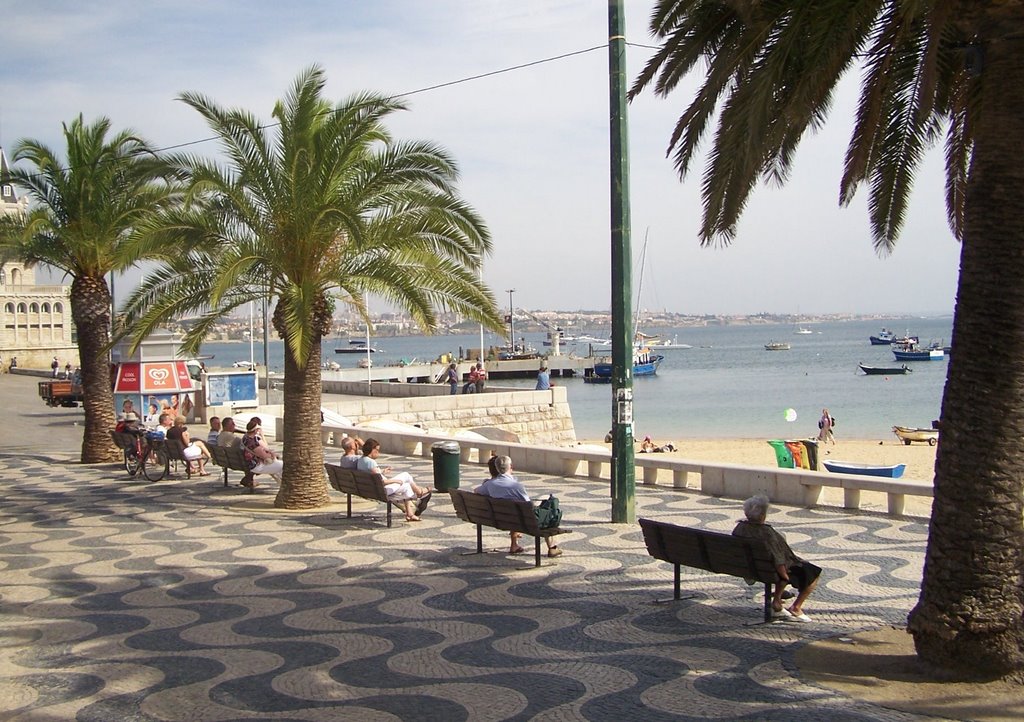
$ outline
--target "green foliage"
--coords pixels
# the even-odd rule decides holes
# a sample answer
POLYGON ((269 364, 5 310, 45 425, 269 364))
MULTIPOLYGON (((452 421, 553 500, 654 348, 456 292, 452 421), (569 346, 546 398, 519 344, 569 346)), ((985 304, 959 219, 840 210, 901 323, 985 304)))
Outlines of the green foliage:
POLYGON ((27 263, 43 263, 64 271, 71 278, 99 278, 112 271, 124 271, 146 256, 145 248, 153 246, 138 230, 147 216, 173 205, 178 199, 174 173, 154 156, 149 144, 129 130, 111 135, 111 122, 103 117, 88 126, 81 115, 63 127, 66 144, 66 159, 36 140, 21 140, 15 147, 13 162, 25 161, 32 166, 12 166, 10 179, 26 191, 33 204, 26 218, 7 221, 0 236, 0 250, 5 258, 16 258, 27 263))
POLYGON ((954 233, 961 238, 964 200, 973 126, 975 83, 964 68, 965 31, 959 26, 958 3, 885 0, 777 0, 726 2, 718 0, 658 0, 651 21, 651 30, 662 43, 631 88, 633 98, 653 82, 656 94, 668 96, 690 71, 706 72, 701 87, 676 125, 668 146, 681 177, 685 177, 710 126, 718 119, 702 185, 705 213, 701 233, 704 244, 730 241, 750 193, 759 180, 786 181, 799 140, 825 122, 838 81, 857 66, 862 68, 861 97, 841 183, 840 202, 848 205, 860 184, 868 185, 870 218, 876 250, 888 253, 900 233, 915 172, 926 150, 941 138, 945 126, 948 216, 954 233))
POLYGON ((480 287, 475 274, 491 243, 482 218, 457 195, 455 163, 444 150, 430 143, 393 140, 383 121, 405 107, 395 100, 368 93, 355 95, 331 107, 322 97, 326 77, 315 66, 303 72, 273 111, 274 125, 266 127, 246 111, 224 109, 208 98, 187 92, 180 99, 202 114, 219 141, 225 164, 190 155, 176 156, 170 163, 191 181, 188 202, 183 208, 154 219, 153 233, 177 236, 179 251, 137 289, 125 306, 136 343, 167 317, 199 312, 200 319, 187 334, 184 346, 195 351, 215 320, 252 300, 276 296, 288 346, 300 366, 324 331, 319 326, 338 300, 362 310, 363 294, 373 293, 407 310, 425 330, 436 327, 438 309, 453 309, 496 329, 502 325, 490 292, 480 287))

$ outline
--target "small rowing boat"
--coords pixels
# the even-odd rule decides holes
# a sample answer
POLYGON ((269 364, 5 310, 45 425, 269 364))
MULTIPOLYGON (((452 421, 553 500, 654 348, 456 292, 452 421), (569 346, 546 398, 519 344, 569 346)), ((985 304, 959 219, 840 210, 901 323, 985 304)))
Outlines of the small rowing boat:
POLYGON ((881 367, 867 366, 860 362, 859 367, 866 375, 905 375, 913 370, 904 364, 900 367, 881 367))
POLYGON ((910 445, 913 441, 927 443, 931 446, 935 446, 938 441, 938 430, 933 428, 916 428, 912 427, 892 426, 893 433, 906 445, 910 445))
POLYGON ((890 478, 897 478, 901 477, 905 470, 906 466, 904 463, 889 466, 881 465, 871 465, 833 460, 824 460, 822 463, 829 472, 865 475, 890 478))

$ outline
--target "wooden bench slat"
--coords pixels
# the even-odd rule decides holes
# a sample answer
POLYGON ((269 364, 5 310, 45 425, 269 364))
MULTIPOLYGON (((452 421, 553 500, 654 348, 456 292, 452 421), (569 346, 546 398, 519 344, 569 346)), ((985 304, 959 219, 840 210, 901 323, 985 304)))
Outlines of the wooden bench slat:
POLYGON ((641 518, 639 521, 650 557, 674 564, 674 590, 676 599, 680 598, 680 583, 679 566, 685 566, 762 582, 765 586, 765 600, 764 617, 766 622, 771 620, 770 598, 772 587, 780 581, 770 553, 766 545, 759 540, 729 535, 718 532, 697 529, 641 518))
POLYGON ((337 491, 346 494, 347 502, 347 518, 351 518, 351 498, 355 496, 373 501, 386 503, 387 527, 392 527, 392 503, 389 499, 382 475, 363 471, 343 468, 333 464, 324 464, 330 485, 337 491))
POLYGON ((535 537, 535 566, 541 566, 540 557, 540 539, 564 533, 570 533, 570 530, 557 527, 540 529, 537 524, 537 519, 531 502, 495 498, 452 488, 449 492, 457 518, 477 525, 478 553, 482 552, 481 527, 486 526, 504 531, 524 533, 535 537))

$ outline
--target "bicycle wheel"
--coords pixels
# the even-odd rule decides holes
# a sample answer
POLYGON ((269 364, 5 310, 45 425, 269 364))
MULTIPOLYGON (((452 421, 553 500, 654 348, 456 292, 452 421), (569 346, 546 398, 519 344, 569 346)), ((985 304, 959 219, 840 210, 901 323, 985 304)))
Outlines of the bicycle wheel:
POLYGON ((141 464, 136 450, 134 448, 130 449, 124 449, 124 467, 126 471, 130 476, 135 477, 139 472, 141 468, 141 464))
POLYGON ((169 458, 166 449, 161 446, 150 448, 142 463, 142 470, 146 479, 154 482, 163 479, 169 470, 169 458))

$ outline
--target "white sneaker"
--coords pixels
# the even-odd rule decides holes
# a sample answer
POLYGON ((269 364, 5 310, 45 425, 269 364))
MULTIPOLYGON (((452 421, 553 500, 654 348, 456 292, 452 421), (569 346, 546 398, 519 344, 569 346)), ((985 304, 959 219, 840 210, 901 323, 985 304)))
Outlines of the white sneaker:
POLYGON ((788 619, 794 616, 786 609, 784 608, 779 610, 773 610, 772 615, 773 619, 788 619))

